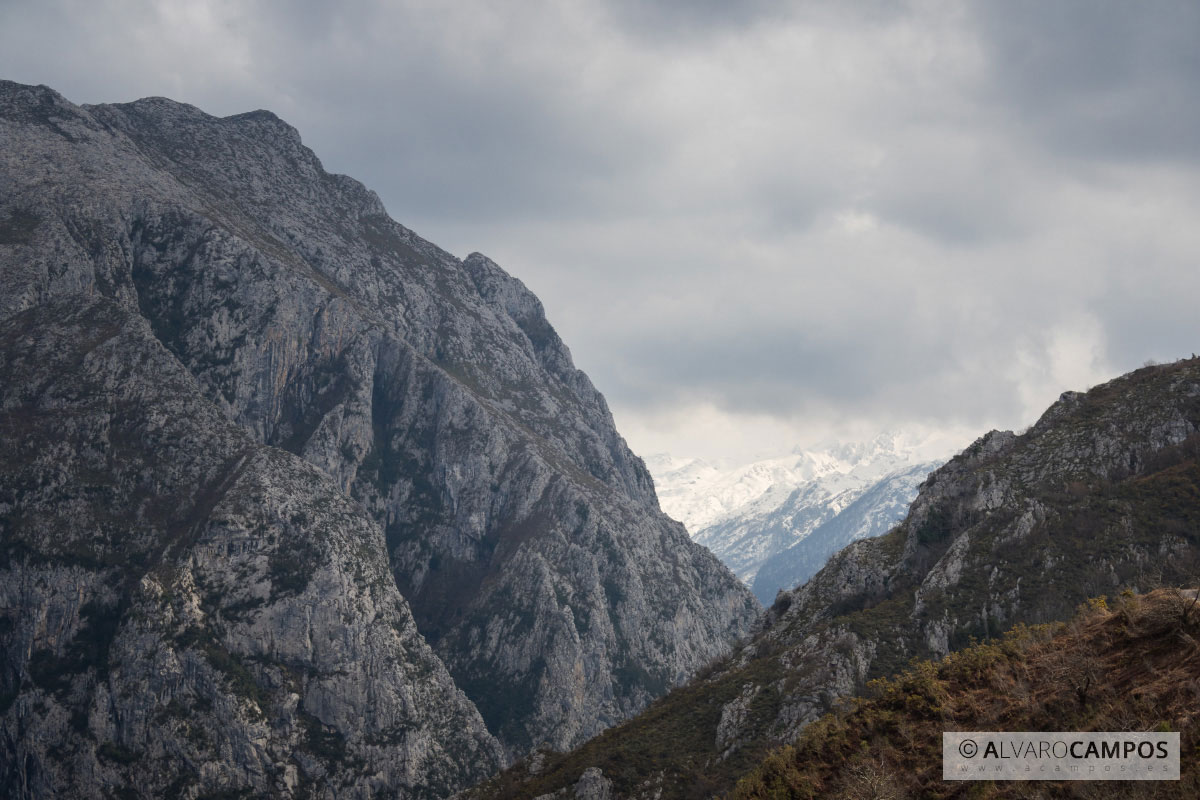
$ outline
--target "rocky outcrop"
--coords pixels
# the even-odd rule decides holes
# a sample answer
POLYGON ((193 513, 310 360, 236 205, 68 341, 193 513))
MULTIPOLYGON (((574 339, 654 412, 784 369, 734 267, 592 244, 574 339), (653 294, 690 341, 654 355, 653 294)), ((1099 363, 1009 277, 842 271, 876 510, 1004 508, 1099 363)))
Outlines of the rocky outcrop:
POLYGON ((998 636, 1014 624, 1066 620, 1087 597, 1189 582, 1200 562, 1200 465, 1200 359, 1140 370, 1085 393, 1068 392, 1022 435, 993 430, 927 478, 903 523, 885 537, 857 542, 839 553, 808 583, 784 597, 767 616, 762 639, 793 653, 796 642, 813 635, 826 642, 841 637, 840 655, 828 653, 828 667, 812 675, 813 688, 832 697, 859 689, 867 678, 893 673, 914 658, 939 657, 972 641, 998 636), (848 686, 842 675, 858 676, 848 686))
MULTIPOLYGON (((618 434, 602 397, 578 369, 532 294, 483 255, 460 261, 390 219, 375 195, 350 178, 328 174, 287 123, 264 111, 220 119, 160 97, 117 106, 74 106, 46 87, 0 83, 0 266, 0 317, 14 343, 62 341, 51 325, 76 313, 111 315, 99 330, 135 331, 140 350, 65 350, 98 367, 123 371, 120 385, 140 398, 122 413, 168 427, 138 441, 148 465, 136 469, 100 450, 85 476, 115 493, 104 502, 104 534, 87 515, 74 522, 66 505, 54 521, 23 509, 42 480, 5 461, 3 543, 12 555, 0 587, 9 597, 0 642, 7 654, 6 771, 31 796, 44 795, 74 756, 22 731, 34 696, 30 658, 40 648, 61 659, 80 624, 79 609, 96 593, 115 638, 96 663, 162 648, 221 714, 244 707, 252 747, 211 737, 215 750, 185 751, 202 787, 266 787, 311 780, 331 790, 423 792, 464 785, 538 743, 564 749, 631 714, 728 648, 750 625, 759 607, 732 575, 659 511, 649 475, 618 434), (119 587, 104 565, 79 566, 69 552, 106 536, 125 554, 136 537, 147 555, 122 563, 119 587), (59 588, 75 599, 34 599, 27 562, 48 570, 75 569, 59 588), (329 675, 319 691, 298 683, 271 659, 329 675), (198 466, 170 483, 154 483, 156 471, 177 460, 198 466), (36 639, 39 615, 53 616, 57 638, 36 639), (235 697, 238 686, 250 694, 267 721, 235 697), (386 552, 387 581, 379 577, 373 547, 386 552), (505 751, 502 757, 474 715, 476 708, 505 751), (139 645, 120 649, 136 616, 139 645), (312 628, 319 607, 324 623, 319 653, 312 628), (441 740, 422 733, 443 724, 455 733, 441 740), (224 766, 219 776, 203 772, 215 752, 224 766), (75 530, 78 541, 67 547, 62 528, 75 530), (258 530, 280 530, 264 544, 258 530)), ((115 740, 86 723, 80 741, 113 741, 107 781, 140 781, 143 761, 113 754, 158 753, 143 743, 175 724, 155 712, 115 740)), ((16 446, 32 408, 60 403, 32 361, 6 386, 6 446, 16 446)), ((80 724, 93 692, 138 698, 153 681, 110 667, 61 692, 63 713, 80 724)), ((66 419, 40 428, 48 470, 97 449, 95 424, 66 419)), ((77 400, 107 410, 113 386, 100 380, 77 400)), ((64 492, 84 479, 61 474, 64 492)))

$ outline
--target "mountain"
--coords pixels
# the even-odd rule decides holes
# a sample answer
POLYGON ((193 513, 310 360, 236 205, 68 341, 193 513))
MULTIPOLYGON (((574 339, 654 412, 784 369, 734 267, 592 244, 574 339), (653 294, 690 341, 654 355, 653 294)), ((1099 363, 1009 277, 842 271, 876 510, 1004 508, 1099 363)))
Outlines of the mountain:
MULTIPOLYGON (((733 799, 778 798, 947 797, 965 789, 942 780, 942 731, 1177 731, 1180 735, 1180 780, 1138 784, 1138 790, 1121 781, 1087 784, 1086 797, 1192 798, 1200 794, 1200 770, 1192 754, 1200 740, 1200 723, 1195 716, 1195 683, 1200 677, 1200 611, 1194 591, 1159 590, 1147 595, 1126 594, 1111 601, 1099 597, 1069 623, 1013 629, 1002 639, 973 646, 934 663, 923 662, 894 679, 874 685, 869 696, 812 724, 795 744, 773 753, 735 788, 733 799)), ((973 798, 1069 797, 1074 783, 998 781, 969 784, 973 798)))
POLYGON ((436 797, 470 784, 537 744, 567 749, 637 711, 729 648, 760 611, 744 585, 660 511, 649 474, 616 431, 604 399, 572 361, 535 296, 483 255, 457 259, 390 219, 376 196, 353 179, 327 173, 293 128, 265 110, 220 119, 162 97, 118 105, 75 106, 48 88, 0 82, 0 554, 0 788, 11 797, 287 795, 436 797))
POLYGON ((685 523, 694 540, 707 547, 748 584, 752 584, 759 601, 770 605, 780 587, 789 589, 811 576, 835 550, 855 539, 882 534, 901 519, 923 478, 942 461, 928 461, 930 446, 912 444, 898 434, 883 434, 868 442, 833 444, 722 470, 699 459, 680 459, 661 453, 647 460, 665 511, 685 523), (827 525, 833 526, 807 545, 803 543, 827 525), (761 569, 768 570, 761 580, 757 580, 761 569))
MULTIPOLYGON (((760 567, 753 577, 752 590, 764 605, 771 605, 780 590, 790 590, 802 584, 819 571, 832 555, 854 541, 884 534, 903 518, 920 485, 939 464, 931 462, 892 472, 861 490, 854 499, 786 549, 771 555, 760 567)), ((777 519, 786 516, 795 506, 790 502, 774 514, 777 519)), ((800 514, 793 514, 790 519, 796 519, 800 514)))
POLYGON ((693 797, 726 793, 775 748, 796 741, 805 727, 876 678, 894 674, 916 659, 937 658, 1018 625, 1066 620, 1087 598, 1175 586, 1194 586, 1200 573, 1200 358, 1140 369, 1084 393, 1066 392, 1022 435, 992 430, 928 477, 904 520, 885 536, 857 541, 840 551, 805 585, 779 596, 750 640, 629 722, 609 730, 571 753, 537 753, 476 790, 475 797, 592 796, 600 785, 613 797, 693 797))

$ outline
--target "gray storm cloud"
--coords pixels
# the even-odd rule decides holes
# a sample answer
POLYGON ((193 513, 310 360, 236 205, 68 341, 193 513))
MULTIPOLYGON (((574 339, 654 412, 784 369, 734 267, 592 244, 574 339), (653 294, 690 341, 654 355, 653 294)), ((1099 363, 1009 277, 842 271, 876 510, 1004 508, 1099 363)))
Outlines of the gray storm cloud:
POLYGON ((221 115, 268 107, 295 124, 329 169, 359 177, 381 195, 394 217, 456 253, 484 251, 536 290, 576 357, 605 393, 634 448, 721 456, 844 430, 1020 427, 1064 389, 1080 389, 1153 359, 1187 356, 1197 348, 1200 175, 1200 7, 1178 2, 795 3, 437 3, 129 2, 6 2, 0 5, 0 76, 53 86, 75 102, 109 102, 165 94, 221 115))

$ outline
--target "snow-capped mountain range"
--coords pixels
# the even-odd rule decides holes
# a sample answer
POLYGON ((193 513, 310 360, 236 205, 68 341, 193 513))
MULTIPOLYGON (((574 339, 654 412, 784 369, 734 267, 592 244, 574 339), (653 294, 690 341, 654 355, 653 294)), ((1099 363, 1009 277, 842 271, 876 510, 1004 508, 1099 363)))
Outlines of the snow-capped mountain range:
POLYGON ((919 485, 953 450, 932 440, 916 441, 901 434, 887 433, 866 442, 826 444, 736 466, 717 465, 700 459, 657 454, 647 459, 663 510, 684 523, 693 539, 711 550, 753 589, 764 605, 771 602, 779 588, 791 588, 814 574, 835 551, 857 539, 881 534, 902 518, 919 485))

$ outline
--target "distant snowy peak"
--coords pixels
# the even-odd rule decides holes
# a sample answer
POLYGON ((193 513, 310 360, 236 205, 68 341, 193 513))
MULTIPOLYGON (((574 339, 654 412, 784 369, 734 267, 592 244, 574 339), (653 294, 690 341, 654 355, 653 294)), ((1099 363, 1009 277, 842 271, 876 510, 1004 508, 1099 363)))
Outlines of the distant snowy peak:
POLYGON ((855 538, 882 534, 902 513, 912 499, 921 480, 951 449, 931 460, 930 453, 938 451, 928 443, 890 432, 862 442, 827 442, 808 449, 797 449, 786 455, 726 468, 698 459, 659 454, 647 459, 663 511, 683 522, 694 540, 711 550, 746 583, 754 583, 760 569, 787 551, 789 565, 770 569, 766 581, 788 580, 807 571, 815 560, 824 563, 830 541, 842 546, 855 538), (835 526, 807 547, 796 550, 800 542, 830 523, 835 526))
MULTIPOLYGON (((829 441, 808 449, 797 448, 789 454, 724 468, 697 458, 683 458, 660 452, 645 460, 654 480, 661 507, 668 514, 684 523, 694 539, 705 529, 740 518, 760 516, 780 508, 798 487, 820 480, 832 496, 853 488, 861 489, 888 474, 925 461, 942 459, 942 452, 931 456, 927 442, 896 433, 884 433, 869 441, 848 443, 829 441)), ((948 447, 944 455, 954 451, 948 447)))
POLYGON ((819 522, 802 532, 798 531, 792 544, 774 552, 759 563, 754 574, 742 578, 750 583, 755 594, 764 605, 770 605, 779 589, 789 590, 808 580, 839 550, 857 540, 882 535, 888 531, 904 517, 922 482, 939 466, 939 462, 927 462, 892 472, 862 489, 844 494, 852 500, 838 508, 831 507, 819 522))
POLYGON ((660 506, 668 515, 683 522, 692 535, 698 526, 722 515, 726 510, 721 499, 711 494, 707 488, 713 484, 723 475, 721 471, 701 459, 693 458, 676 458, 664 453, 648 456, 646 463, 654 479, 660 506))

